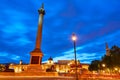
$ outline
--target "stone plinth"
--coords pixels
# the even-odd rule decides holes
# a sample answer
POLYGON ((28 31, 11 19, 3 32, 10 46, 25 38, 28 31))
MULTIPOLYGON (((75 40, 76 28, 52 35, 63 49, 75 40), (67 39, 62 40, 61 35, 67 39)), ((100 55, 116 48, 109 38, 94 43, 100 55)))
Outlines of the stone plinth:
POLYGON ((36 73, 40 72, 44 72, 46 71, 42 69, 41 65, 28 65, 26 70, 22 72, 36 72, 36 73))
POLYGON ((29 64, 31 65, 27 65, 27 67, 24 71, 17 73, 11 74, 14 76, 58 76, 58 73, 56 72, 46 72, 46 70, 42 69, 41 65, 37 65, 29 64))
MULTIPOLYGON (((8 72, 0 72, 0 76, 4 76, 2 77, 7 76, 14 76, 12 77, 17 76, 59 76, 57 72, 24 72, 20 73, 8 72)), ((0 78, 0 80, 1 80, 1 79, 0 78)))
POLYGON ((30 64, 37 65, 41 65, 43 54, 41 50, 37 48, 31 52, 30 55, 31 55, 30 64))
POLYGON ((16 73, 15 76, 59 76, 57 72, 23 72, 21 73, 16 73))

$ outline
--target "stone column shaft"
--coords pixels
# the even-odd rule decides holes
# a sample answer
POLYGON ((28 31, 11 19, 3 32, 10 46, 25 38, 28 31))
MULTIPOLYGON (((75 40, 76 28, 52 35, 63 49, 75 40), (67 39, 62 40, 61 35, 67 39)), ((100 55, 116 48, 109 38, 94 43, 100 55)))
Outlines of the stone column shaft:
POLYGON ((37 49, 41 49, 41 45, 42 37, 42 26, 43 18, 43 14, 39 14, 39 20, 38 25, 38 29, 36 41, 36 47, 37 49))

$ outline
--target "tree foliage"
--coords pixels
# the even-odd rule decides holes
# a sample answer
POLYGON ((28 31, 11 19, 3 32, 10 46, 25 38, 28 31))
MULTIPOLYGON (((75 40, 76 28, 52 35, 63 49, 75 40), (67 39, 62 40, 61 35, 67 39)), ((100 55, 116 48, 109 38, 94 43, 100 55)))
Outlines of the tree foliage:
POLYGON ((90 65, 89 68, 90 71, 94 71, 93 70, 97 71, 98 69, 102 69, 102 64, 104 63, 106 68, 113 69, 115 67, 120 67, 120 48, 118 46, 114 45, 110 50, 110 56, 108 56, 104 55, 101 59, 102 60, 93 60, 90 65))
POLYGON ((1 72, 5 71, 6 67, 4 66, 6 65, 0 64, 0 72, 1 72))
POLYGON ((110 56, 104 56, 104 59, 103 57, 102 62, 105 62, 107 68, 109 68, 120 67, 120 48, 119 47, 114 45, 110 50, 110 56))
POLYGON ((98 71, 100 69, 99 65, 100 67, 99 63, 100 65, 100 61, 98 60, 93 60, 89 66, 88 70, 89 69, 91 71, 98 71))

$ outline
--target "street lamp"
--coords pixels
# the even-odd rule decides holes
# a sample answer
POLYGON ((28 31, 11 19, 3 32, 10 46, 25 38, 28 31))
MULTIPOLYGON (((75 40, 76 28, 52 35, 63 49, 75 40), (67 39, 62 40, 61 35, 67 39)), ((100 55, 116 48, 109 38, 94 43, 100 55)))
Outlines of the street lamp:
POLYGON ((107 65, 103 64, 102 63, 102 67, 105 67, 107 65))
POLYGON ((105 73, 105 69, 106 65, 103 63, 102 65, 103 69, 103 73, 105 73))
POLYGON ((76 52, 76 40, 77 38, 75 34, 73 32, 72 37, 72 39, 74 43, 74 49, 75 61, 75 68, 76 80, 78 80, 77 69, 77 65, 76 52))

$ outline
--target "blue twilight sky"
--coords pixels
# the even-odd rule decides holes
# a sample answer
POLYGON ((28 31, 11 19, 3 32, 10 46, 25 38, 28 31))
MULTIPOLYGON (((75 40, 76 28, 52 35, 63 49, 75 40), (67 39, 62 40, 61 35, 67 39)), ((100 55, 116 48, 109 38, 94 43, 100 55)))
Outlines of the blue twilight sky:
POLYGON ((43 30, 42 47, 42 51, 44 55, 43 60, 44 61, 45 61, 51 56, 53 57, 54 61, 61 60, 61 59, 65 60, 69 60, 74 59, 73 44, 72 39, 71 41, 71 36, 73 32, 77 34, 77 40, 76 44, 77 48, 77 59, 79 59, 81 63, 89 63, 93 60, 96 59, 100 59, 105 53, 105 42, 108 42, 110 48, 114 45, 116 45, 120 47, 120 0, 1 0, 0 3, 0 63, 7 62, 14 62, 18 63, 20 59, 24 61, 23 62, 29 63, 30 55, 29 53, 33 50, 34 50, 37 30, 38 24, 38 19, 39 15, 37 10, 41 7, 42 2, 44 3, 44 7, 46 11, 46 13, 44 17, 43 30))

